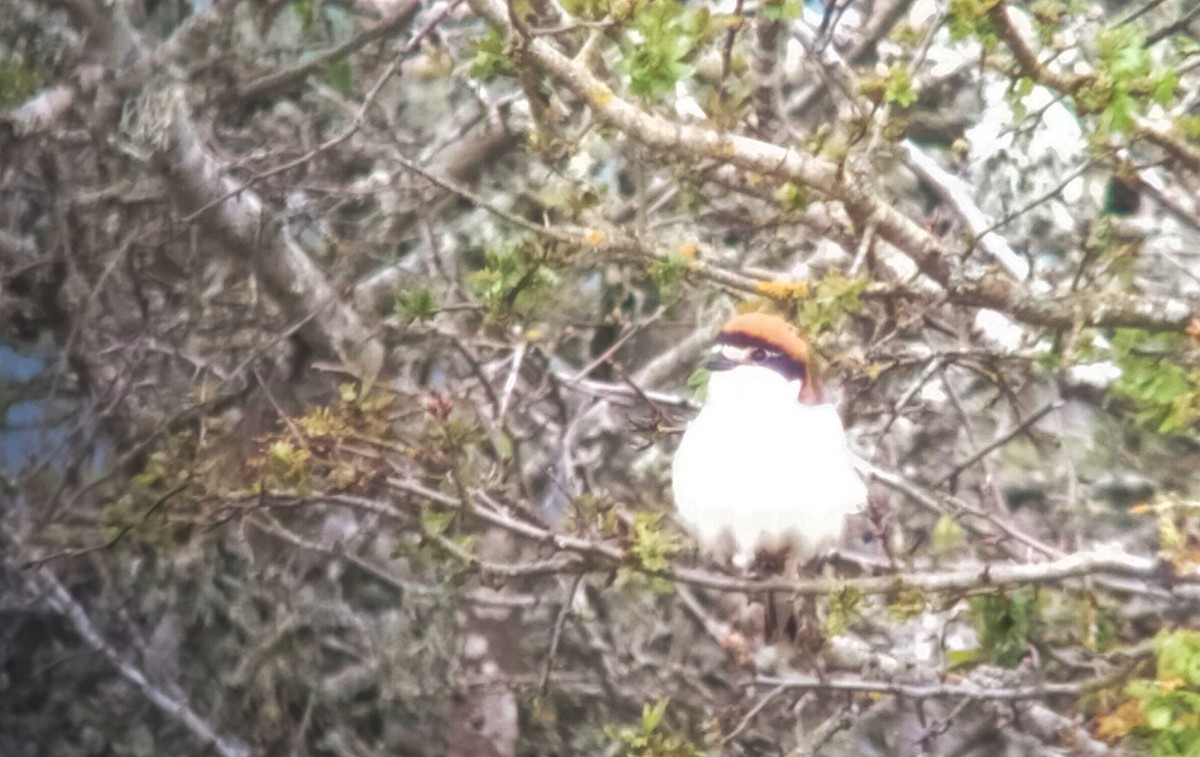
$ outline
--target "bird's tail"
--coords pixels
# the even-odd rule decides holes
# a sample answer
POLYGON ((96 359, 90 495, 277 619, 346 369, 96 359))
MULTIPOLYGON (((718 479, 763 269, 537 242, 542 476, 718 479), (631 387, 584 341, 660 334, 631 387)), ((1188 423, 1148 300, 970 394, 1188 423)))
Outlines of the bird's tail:
POLYGON ((806 596, 795 596, 783 591, 766 592, 764 600, 765 619, 764 630, 764 642, 792 649, 808 658, 815 656, 824 646, 826 639, 825 631, 818 612, 815 598, 806 596))

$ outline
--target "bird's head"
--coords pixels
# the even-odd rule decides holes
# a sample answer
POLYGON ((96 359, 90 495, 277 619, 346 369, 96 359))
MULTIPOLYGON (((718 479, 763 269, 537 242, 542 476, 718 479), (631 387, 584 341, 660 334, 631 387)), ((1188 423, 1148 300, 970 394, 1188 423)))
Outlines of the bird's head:
POLYGON ((810 347, 794 326, 780 317, 765 313, 752 312, 735 315, 723 326, 714 344, 706 366, 713 374, 710 380, 709 398, 723 392, 743 394, 750 392, 790 392, 790 396, 805 404, 820 404, 820 395, 814 374, 810 347))

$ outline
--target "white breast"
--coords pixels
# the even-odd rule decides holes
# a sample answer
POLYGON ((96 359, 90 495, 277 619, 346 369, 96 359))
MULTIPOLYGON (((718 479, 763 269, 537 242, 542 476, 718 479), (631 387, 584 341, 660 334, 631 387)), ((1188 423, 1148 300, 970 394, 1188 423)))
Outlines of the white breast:
POLYGON ((866 499, 866 489, 852 466, 840 418, 831 405, 807 406, 796 401, 798 386, 766 368, 745 366, 713 374, 708 403, 684 433, 673 464, 673 487, 677 511, 705 545, 713 543, 727 530, 735 540, 738 554, 744 559, 760 546, 778 544, 781 540, 798 538, 808 556, 832 545, 841 537, 847 515, 857 511, 866 499))

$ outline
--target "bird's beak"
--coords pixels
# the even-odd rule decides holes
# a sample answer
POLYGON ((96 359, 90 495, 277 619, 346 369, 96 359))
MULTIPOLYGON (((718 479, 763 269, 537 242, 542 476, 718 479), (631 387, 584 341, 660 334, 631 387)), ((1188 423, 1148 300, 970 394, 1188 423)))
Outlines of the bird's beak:
POLYGON ((711 357, 705 362, 704 367, 711 371, 719 371, 728 370, 738 366, 739 363, 720 354, 716 354, 711 357))

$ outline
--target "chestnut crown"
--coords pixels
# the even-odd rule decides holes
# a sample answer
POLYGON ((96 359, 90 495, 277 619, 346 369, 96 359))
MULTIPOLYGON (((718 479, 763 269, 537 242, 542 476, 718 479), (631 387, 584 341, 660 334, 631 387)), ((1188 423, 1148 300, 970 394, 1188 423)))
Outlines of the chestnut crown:
POLYGON ((793 325, 781 317, 765 313, 753 312, 734 315, 722 328, 713 347, 713 356, 707 364, 712 371, 727 370, 743 365, 758 365, 776 371, 789 380, 797 380, 801 383, 800 400, 806 403, 816 403, 819 399, 811 368, 812 354, 808 344, 793 325))

